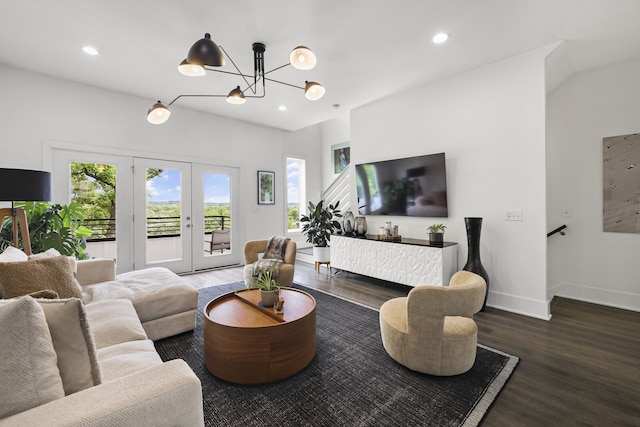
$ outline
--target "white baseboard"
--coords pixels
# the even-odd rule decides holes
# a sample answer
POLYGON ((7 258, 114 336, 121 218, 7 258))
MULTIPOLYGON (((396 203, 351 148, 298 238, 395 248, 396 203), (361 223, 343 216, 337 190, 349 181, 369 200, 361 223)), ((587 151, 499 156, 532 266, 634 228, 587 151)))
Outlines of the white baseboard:
POLYGON ((613 307, 640 312, 640 294, 623 292, 579 285, 575 284, 565 283, 551 289, 550 288, 549 297, 556 296, 613 307))
POLYGON ((550 305, 550 301, 546 301, 534 300, 506 294, 489 291, 489 294, 487 300, 487 306, 498 309, 544 320, 551 320, 550 305))

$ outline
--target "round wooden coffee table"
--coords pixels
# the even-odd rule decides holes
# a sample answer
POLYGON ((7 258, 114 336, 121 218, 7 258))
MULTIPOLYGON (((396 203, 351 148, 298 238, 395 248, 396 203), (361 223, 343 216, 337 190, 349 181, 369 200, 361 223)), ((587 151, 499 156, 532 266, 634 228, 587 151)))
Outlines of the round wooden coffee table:
POLYGON ((242 290, 226 294, 216 298, 208 303, 204 312, 204 359, 207 370, 215 376, 230 382, 242 384, 256 384, 274 382, 288 377, 300 371, 312 361, 316 352, 316 300, 306 292, 290 288, 281 288, 281 296, 285 299, 284 312, 279 314, 274 311, 273 307, 262 307, 260 303, 260 292, 256 289, 242 290))

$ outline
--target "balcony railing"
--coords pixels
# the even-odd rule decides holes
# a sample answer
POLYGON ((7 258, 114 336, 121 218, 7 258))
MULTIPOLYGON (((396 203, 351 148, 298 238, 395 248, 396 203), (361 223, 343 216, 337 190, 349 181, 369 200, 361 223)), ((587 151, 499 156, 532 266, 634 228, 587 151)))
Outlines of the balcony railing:
MULTIPOLYGON (((181 231, 181 217, 149 217, 147 220, 147 237, 151 238, 179 236, 181 231)), ((116 223, 115 218, 96 218, 92 219, 84 219, 81 224, 89 229, 93 232, 86 242, 108 241, 115 240, 116 223)), ((229 216, 217 215, 205 216, 204 220, 205 230, 205 234, 211 234, 211 230, 223 230, 231 228, 231 221, 229 216)))

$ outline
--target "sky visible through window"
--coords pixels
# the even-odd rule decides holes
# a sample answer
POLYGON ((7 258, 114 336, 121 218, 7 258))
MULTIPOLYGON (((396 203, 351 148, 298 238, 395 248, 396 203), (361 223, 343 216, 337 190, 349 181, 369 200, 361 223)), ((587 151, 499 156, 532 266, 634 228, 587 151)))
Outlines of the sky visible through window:
MULTIPOLYGON (((161 203, 176 202, 181 200, 181 186, 180 171, 176 170, 166 169, 160 175, 148 181, 147 184, 148 202, 161 203)), ((230 193, 231 187, 229 174, 204 173, 205 203, 226 204, 230 204, 230 193)))
POLYGON ((299 189, 300 167, 300 163, 297 161, 293 161, 289 158, 287 161, 287 183, 288 195, 287 200, 289 204, 295 204, 299 203, 299 189))

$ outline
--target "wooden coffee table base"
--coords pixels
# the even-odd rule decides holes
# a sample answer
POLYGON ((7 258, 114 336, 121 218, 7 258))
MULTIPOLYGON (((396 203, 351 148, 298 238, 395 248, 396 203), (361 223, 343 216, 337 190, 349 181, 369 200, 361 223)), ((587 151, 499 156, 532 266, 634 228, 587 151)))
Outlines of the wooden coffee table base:
POLYGON ((204 322, 204 357, 207 370, 215 376, 227 381, 242 384, 256 384, 274 382, 288 377, 300 371, 312 361, 316 352, 316 322, 315 301, 311 295, 295 289, 283 288, 280 295, 285 298, 284 313, 275 315, 273 308, 266 308, 259 305, 259 291, 255 289, 239 291, 223 295, 209 302, 205 309, 204 322))

